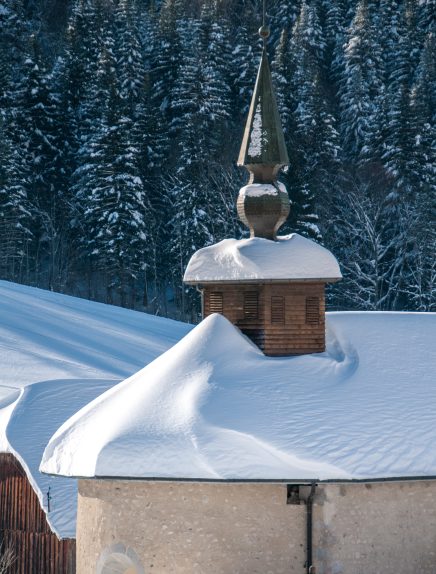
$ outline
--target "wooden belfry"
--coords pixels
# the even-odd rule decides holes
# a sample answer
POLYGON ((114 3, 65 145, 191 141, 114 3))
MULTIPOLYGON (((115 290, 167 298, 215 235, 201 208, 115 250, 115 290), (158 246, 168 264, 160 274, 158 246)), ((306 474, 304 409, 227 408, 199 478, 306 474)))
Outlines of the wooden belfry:
POLYGON ((264 23, 258 32, 265 42, 237 165, 245 166, 250 174, 249 183, 240 190, 237 202, 238 215, 250 231, 250 240, 228 240, 200 250, 191 257, 184 278, 185 283, 198 286, 202 293, 203 318, 213 313, 222 313, 258 346, 266 355, 277 356, 323 352, 325 348, 325 283, 339 280, 341 276, 337 261, 331 253, 317 244, 296 234, 279 238, 276 233, 289 214, 290 204, 286 188, 276 180, 278 172, 289 161, 271 77, 266 48, 269 31, 264 23))

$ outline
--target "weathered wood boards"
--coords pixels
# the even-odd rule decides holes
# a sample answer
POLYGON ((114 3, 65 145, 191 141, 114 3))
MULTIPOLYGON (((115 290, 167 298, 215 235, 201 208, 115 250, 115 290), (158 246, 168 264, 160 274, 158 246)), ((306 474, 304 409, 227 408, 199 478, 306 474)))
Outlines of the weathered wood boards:
POLYGON ((266 355, 277 356, 323 352, 325 348, 325 287, 323 282, 289 282, 287 283, 243 284, 239 283, 229 284, 220 283, 203 286, 203 306, 204 318, 214 312, 218 312, 222 314, 238 327, 258 345, 266 355))
POLYGON ((11 547, 15 557, 14 563, 6 574, 75 574, 75 540, 71 539, 61 540, 51 531, 37 496, 31 486, 21 465, 12 454, 0 453, 0 543, 5 547, 11 547))

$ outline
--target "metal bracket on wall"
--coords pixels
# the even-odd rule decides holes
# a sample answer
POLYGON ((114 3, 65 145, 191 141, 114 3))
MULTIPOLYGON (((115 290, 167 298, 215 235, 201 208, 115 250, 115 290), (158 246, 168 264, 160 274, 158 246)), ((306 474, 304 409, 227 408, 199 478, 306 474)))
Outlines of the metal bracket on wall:
POLYGON ((287 504, 294 505, 300 505, 302 501, 300 497, 300 485, 288 484, 287 487, 287 504))

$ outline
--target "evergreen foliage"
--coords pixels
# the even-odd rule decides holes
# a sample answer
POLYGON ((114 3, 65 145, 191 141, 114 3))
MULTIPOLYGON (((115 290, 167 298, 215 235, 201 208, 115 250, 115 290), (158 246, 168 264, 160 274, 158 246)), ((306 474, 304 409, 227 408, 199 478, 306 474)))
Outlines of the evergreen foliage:
MULTIPOLYGON (((182 287, 183 271, 193 251, 227 237, 247 234, 236 217, 235 198, 247 175, 235 167, 262 46, 257 34, 262 4, 259 0, 68 0, 57 22, 50 19, 43 1, 4 0, 0 9, 0 118, 2 134, 0 145, 0 277, 195 321, 198 316, 198 295, 182 287)), ((296 231, 323 243, 338 256, 345 278, 329 295, 336 308, 435 310, 436 187, 435 148, 436 94, 434 0, 305 0, 282 2, 269 1, 267 18, 273 28, 268 47, 291 166, 279 175, 292 199, 291 214, 284 231, 296 231)))

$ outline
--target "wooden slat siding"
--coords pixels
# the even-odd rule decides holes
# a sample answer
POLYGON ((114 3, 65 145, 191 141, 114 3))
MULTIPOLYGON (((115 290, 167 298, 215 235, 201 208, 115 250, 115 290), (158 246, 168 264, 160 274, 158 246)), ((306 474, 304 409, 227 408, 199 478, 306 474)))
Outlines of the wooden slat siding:
POLYGON ((243 306, 244 314, 244 320, 258 320, 259 314, 259 293, 256 291, 247 291, 243 293, 244 301, 244 308, 243 306))
POLYGON ((11 546, 17 559, 10 570, 5 574, 74 574, 76 569, 75 552, 75 539, 59 540, 56 535, 52 533, 38 499, 29 482, 22 467, 12 454, 0 453, 0 541, 6 546, 11 546))
POLYGON ((218 291, 214 291, 209 293, 208 301, 209 313, 218 313, 222 314, 223 312, 223 293, 218 291))
POLYGON ((204 316, 211 314, 210 295, 213 291, 223 293, 223 306, 222 313, 231 322, 237 326, 260 347, 266 355, 277 356, 323 352, 325 348, 325 307, 324 282, 309 282, 293 283, 271 283, 258 285, 256 290, 252 284, 216 284, 204 286, 204 316), (258 317, 246 318, 246 310, 247 293, 258 292, 258 317), (310 310, 309 317, 313 319, 313 308, 319 306, 318 321, 308 320, 308 305, 310 310), (283 302, 283 321, 278 315, 278 301, 283 302))
POLYGON ((285 322, 285 297, 281 295, 271 295, 271 325, 278 325, 276 324, 283 325, 285 322))
POLYGON ((306 325, 319 325, 320 319, 320 302, 319 297, 315 297, 311 296, 312 297, 306 297, 306 325))

